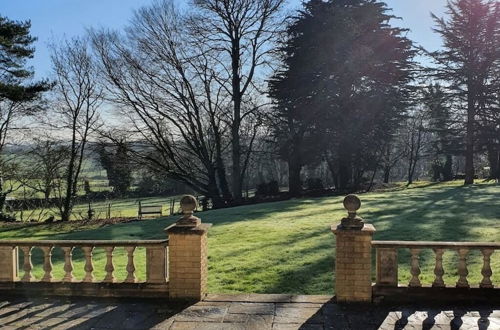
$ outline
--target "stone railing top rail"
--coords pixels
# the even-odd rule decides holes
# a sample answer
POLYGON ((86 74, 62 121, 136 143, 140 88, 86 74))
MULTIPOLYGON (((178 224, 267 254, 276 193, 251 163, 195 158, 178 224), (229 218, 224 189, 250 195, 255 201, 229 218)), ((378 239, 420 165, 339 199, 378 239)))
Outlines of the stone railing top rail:
POLYGON ((79 246, 91 246, 96 247, 103 246, 101 247, 118 246, 122 247, 127 246, 135 246, 142 247, 163 245, 166 246, 168 245, 168 239, 163 240, 0 240, 0 246, 38 246, 36 247, 45 246, 65 246, 63 247, 72 246, 74 247, 79 246))
POLYGON ((451 242, 429 241, 372 241, 372 246, 376 248, 433 248, 456 249, 465 248, 476 249, 480 249, 484 248, 491 249, 500 249, 500 242, 451 242))

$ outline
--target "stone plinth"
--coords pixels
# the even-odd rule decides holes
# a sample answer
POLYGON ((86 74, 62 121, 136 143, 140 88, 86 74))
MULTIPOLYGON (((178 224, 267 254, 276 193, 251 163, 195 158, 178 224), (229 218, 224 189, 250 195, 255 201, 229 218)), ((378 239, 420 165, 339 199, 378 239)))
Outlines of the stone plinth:
POLYGON ((364 224, 363 228, 359 229, 344 229, 341 224, 332 226, 332 230, 336 237, 336 258, 335 281, 335 291, 338 302, 371 302, 372 298, 371 263, 371 243, 375 228, 370 224, 364 224))
POLYGON ((0 282, 12 282, 18 280, 18 247, 2 246, 0 248, 0 282))
POLYGON ((212 225, 202 223, 195 227, 181 226, 174 224, 166 229, 169 239, 169 297, 173 299, 200 300, 206 295, 207 285, 208 260, 207 249, 207 237, 208 229, 212 225))

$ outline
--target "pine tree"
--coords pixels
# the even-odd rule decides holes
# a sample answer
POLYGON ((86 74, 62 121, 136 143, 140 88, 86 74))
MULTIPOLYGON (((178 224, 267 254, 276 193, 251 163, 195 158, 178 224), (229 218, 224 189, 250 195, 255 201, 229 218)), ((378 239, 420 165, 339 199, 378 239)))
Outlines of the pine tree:
POLYGON ((478 150, 477 142, 479 129, 478 116, 491 106, 498 90, 498 68, 500 64, 500 5, 498 1, 490 0, 454 0, 447 3, 448 19, 440 18, 433 15, 436 25, 435 31, 440 35, 443 41, 442 49, 431 54, 435 61, 437 66, 435 77, 438 81, 443 81, 452 93, 457 103, 461 104, 466 113, 465 126, 466 133, 465 144, 465 184, 472 184, 474 180, 474 155, 478 150))
MULTIPOLYGON (((31 25, 29 21, 21 22, 11 20, 6 17, 0 16, 0 157, 9 136, 10 130, 14 121, 26 115, 32 114, 41 107, 33 106, 32 101, 37 100, 41 93, 47 90, 51 87, 46 81, 36 82, 30 82, 34 73, 26 64, 27 59, 33 58, 34 53, 34 49, 32 45, 36 39, 30 35, 30 29, 31 25)), ((0 158, 0 213, 4 212, 3 211, 7 195, 13 191, 5 187, 3 183, 3 178, 12 166, 6 163, 0 158)))
POLYGON ((29 34, 31 25, 30 21, 21 22, 10 20, 6 17, 0 16, 0 102, 7 100, 18 102, 30 101, 37 97, 42 92, 48 89, 49 85, 45 82, 30 83, 26 84, 24 83, 33 76, 33 71, 28 67, 26 67, 26 60, 32 58, 35 50, 32 45, 37 40, 29 34))

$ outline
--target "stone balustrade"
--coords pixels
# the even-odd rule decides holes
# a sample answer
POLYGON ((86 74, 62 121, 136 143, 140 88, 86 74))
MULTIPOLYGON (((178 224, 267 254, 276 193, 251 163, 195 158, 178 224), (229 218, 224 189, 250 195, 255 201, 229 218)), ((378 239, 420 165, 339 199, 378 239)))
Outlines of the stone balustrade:
POLYGON ((464 242, 436 242, 414 241, 372 241, 372 246, 376 251, 376 263, 377 267, 376 276, 376 286, 391 286, 396 287, 401 285, 398 281, 398 250, 403 249, 408 249, 410 253, 410 259, 409 261, 411 277, 408 287, 416 288, 423 287, 419 277, 421 273, 420 264, 420 255, 424 249, 432 250, 435 258, 434 267, 434 280, 431 287, 442 288, 446 287, 443 278, 444 273, 443 262, 443 255, 446 250, 451 250, 455 252, 457 256, 457 270, 458 278, 456 284, 456 288, 470 288, 471 286, 467 278, 469 274, 467 263, 469 253, 473 250, 480 250, 482 257, 482 267, 481 271, 482 279, 480 283, 477 283, 480 288, 494 288, 491 278, 493 273, 491 267, 491 257, 495 250, 500 250, 500 243, 464 242))
POLYGON ((168 295, 168 240, 106 241, 76 240, 45 240, 35 241, 13 240, 2 240, 0 244, 0 291, 6 291, 11 294, 23 294, 27 292, 35 294, 62 295, 97 296, 110 296, 114 297, 129 296, 136 296, 155 297, 159 295, 168 295), (126 254, 126 278, 121 281, 116 278, 114 256, 121 248, 126 254), (138 248, 144 248, 146 253, 146 279, 139 281, 136 275, 136 252, 138 248), (105 253, 105 277, 96 279, 93 256, 99 249, 105 253), (58 248, 63 252, 63 267, 64 275, 60 278, 55 278, 54 273, 53 254, 58 248), (74 259, 73 255, 77 249, 81 250, 84 261, 83 269, 85 273, 82 278, 77 278, 74 274, 75 268, 73 263, 74 259), (43 253, 42 267, 43 275, 39 278, 35 277, 32 256, 35 249, 40 249, 43 253))
POLYGON ((2 240, 0 244, 0 269, 9 271, 0 271, 0 282, 14 282, 18 281, 25 282, 73 282, 94 283, 98 282, 111 283, 116 283, 117 281, 114 275, 115 268, 112 254, 122 247, 126 252, 127 256, 127 263, 126 268, 127 276, 123 283, 138 283, 134 258, 135 249, 142 247, 146 249, 146 278, 145 283, 167 283, 166 262, 168 240, 119 241, 55 240, 28 241, 20 240, 2 240), (104 249, 106 256, 106 263, 105 267, 106 275, 102 280, 96 279, 94 273, 93 252, 99 248, 104 249), (64 259, 64 264, 63 268, 65 273, 63 279, 54 279, 53 272, 52 254, 57 247, 63 251, 64 259), (81 279, 77 279, 73 274, 74 269, 73 262, 73 252, 78 248, 82 250, 85 261, 85 276, 81 279), (32 252, 37 248, 43 251, 43 267, 44 275, 38 280, 33 274, 32 252), (23 255, 22 261, 18 261, 19 249, 23 255), (23 272, 22 277, 18 273, 20 267, 23 272))
POLYGON ((207 234, 210 224, 202 224, 200 219, 192 215, 198 204, 193 196, 186 196, 180 201, 184 216, 166 229, 168 240, 132 240, 128 241, 108 240, 0 240, 0 294, 85 296, 100 297, 145 297, 199 300, 206 294, 207 274, 207 234), (126 256, 126 277, 119 281, 115 275, 115 254, 122 250, 126 256), (145 258, 146 276, 145 280, 139 281, 136 275, 136 253, 139 248, 145 249, 145 258), (98 279, 95 274, 94 254, 98 250, 103 251, 105 256, 104 276, 98 279), (55 279, 54 274, 53 254, 59 248, 63 254, 63 277, 55 279), (39 249, 43 252, 42 265, 43 275, 36 278, 34 274, 34 267, 32 258, 33 252, 39 249), (84 276, 76 279, 73 253, 79 249, 82 253, 84 276))
POLYGON ((337 301, 349 303, 356 302, 389 301, 396 302, 435 301, 452 302, 464 301, 500 302, 500 287, 492 282, 492 273, 491 258, 494 252, 500 249, 500 242, 447 242, 413 241, 375 241, 371 239, 376 231, 373 225, 365 223, 363 219, 356 214, 361 205, 359 198, 353 195, 348 195, 344 201, 344 206, 348 212, 348 216, 342 219, 338 225, 332 226, 332 230, 336 236, 336 263, 334 272, 336 297, 337 301), (469 283, 468 279, 470 262, 469 257, 472 251, 480 251, 482 258, 481 274, 483 279, 478 283, 469 283), (433 272, 434 278, 431 286, 422 284, 421 257, 425 251, 433 251, 433 272), (456 269, 447 269, 446 274, 454 274, 456 270, 457 277, 455 286, 446 286, 444 280, 445 270, 443 266, 443 256, 446 251, 452 251, 456 256, 456 269), (408 283, 399 283, 398 270, 400 260, 399 251, 403 249, 409 252, 407 262, 408 267, 411 277, 408 283), (372 253, 374 249, 376 257, 376 282, 372 284, 372 253))

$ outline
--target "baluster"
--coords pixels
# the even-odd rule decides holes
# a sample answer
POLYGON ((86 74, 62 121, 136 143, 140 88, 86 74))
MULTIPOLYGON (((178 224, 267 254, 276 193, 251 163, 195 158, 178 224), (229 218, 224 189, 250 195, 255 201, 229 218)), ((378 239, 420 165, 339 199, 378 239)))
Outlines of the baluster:
POLYGON ((462 248, 457 251, 459 257, 458 266, 458 270, 459 278, 457 282, 456 287, 461 288, 469 288, 469 286, 467 278, 468 272, 469 274, 467 267, 467 256, 469 251, 470 250, 466 248, 462 248))
POLYGON ((85 264, 84 269, 86 273, 84 277, 83 282, 85 282, 90 283, 94 281, 93 270, 94 270, 92 256, 93 258, 93 253, 94 247, 90 246, 84 246, 86 247, 82 247, 82 249, 84 253, 85 260, 85 264))
POLYGON ((436 248, 433 250, 435 254, 435 267, 434 269, 435 279, 432 285, 434 287, 445 287, 445 285, 443 279, 444 271, 442 262, 443 260, 444 249, 440 249, 436 248))
POLYGON ((36 278, 32 275, 33 265, 31 260, 32 252, 31 254, 33 247, 31 246, 22 246, 21 249, 23 251, 24 257, 24 261, 23 266, 24 274, 21 280, 24 282, 31 282, 35 280, 36 278))
POLYGON ((128 262, 126 268, 128 274, 125 280, 125 282, 129 283, 133 283, 137 282, 137 279, 135 275, 135 270, 136 270, 134 262, 134 252, 136 248, 135 246, 128 246, 130 247, 125 247, 126 252, 127 250, 128 262))
POLYGON ((483 266, 481 272, 483 276, 483 278, 480 284, 481 289, 482 288, 493 288, 493 286, 492 282, 490 278, 492 274, 492 272, 490 262, 490 258, 492 254, 495 251, 492 249, 481 249, 481 251, 483 255, 483 266))
POLYGON ((52 282, 53 278, 52 272, 53 268, 52 260, 51 260, 53 248, 55 248, 51 246, 45 246, 40 248, 43 250, 44 256, 44 262, 43 266, 44 274, 43 278, 40 280, 43 282, 52 282))
POLYGON ((72 253, 74 249, 74 247, 61 247, 64 253, 64 260, 65 258, 64 268, 65 274, 62 280, 64 282, 73 282, 74 280, 73 269, 72 257, 72 253))
POLYGON ((103 281, 106 282, 114 282, 115 278, 113 274, 114 270, 113 259, 113 253, 114 247, 110 246, 106 247, 104 247, 105 253, 106 251, 106 256, 107 260, 105 268, 106 273, 107 273, 103 281))
POLYGON ((409 287, 421 287, 421 283, 419 279, 419 276, 421 272, 419 266, 419 257, 420 249, 411 248, 410 250, 411 256, 411 269, 410 271, 412 275, 412 277, 409 284, 409 287))

